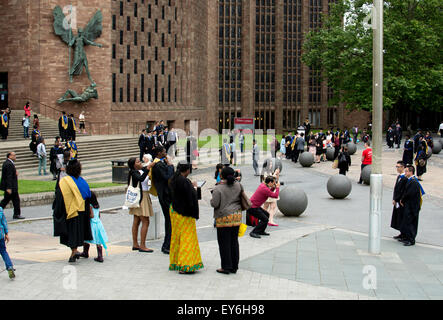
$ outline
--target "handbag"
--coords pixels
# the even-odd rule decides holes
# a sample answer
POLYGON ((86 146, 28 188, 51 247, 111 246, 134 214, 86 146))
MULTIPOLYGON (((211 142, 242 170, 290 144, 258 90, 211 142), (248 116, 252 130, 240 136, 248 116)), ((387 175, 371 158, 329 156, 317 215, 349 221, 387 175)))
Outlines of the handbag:
POLYGON ((249 199, 244 191, 243 186, 241 186, 241 207, 242 211, 248 210, 252 205, 251 201, 249 199))
POLYGON ((337 169, 338 168, 339 160, 337 159, 336 158, 333 162, 332 167, 333 169, 337 169))
POLYGON ((138 187, 133 187, 132 184, 132 176, 131 176, 129 185, 126 193, 124 206, 128 208, 139 208, 140 206, 139 202, 140 202, 141 197, 141 193, 139 185, 136 186, 138 187))

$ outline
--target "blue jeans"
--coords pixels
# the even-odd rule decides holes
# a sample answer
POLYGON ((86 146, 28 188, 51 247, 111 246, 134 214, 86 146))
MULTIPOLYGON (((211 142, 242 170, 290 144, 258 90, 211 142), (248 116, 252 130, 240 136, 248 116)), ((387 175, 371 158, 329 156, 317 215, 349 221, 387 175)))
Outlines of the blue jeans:
POLYGON ((6 250, 6 248, 5 239, 0 239, 0 253, 5 263, 7 269, 9 269, 13 267, 13 265, 10 259, 9 255, 6 250))
POLYGON ((28 131, 29 127, 24 127, 24 138, 29 138, 29 132, 28 131))
POLYGON ((41 157, 43 158, 39 158, 39 165, 38 172, 40 176, 41 174, 41 169, 43 168, 44 175, 48 174, 47 173, 46 170, 46 157, 41 157))

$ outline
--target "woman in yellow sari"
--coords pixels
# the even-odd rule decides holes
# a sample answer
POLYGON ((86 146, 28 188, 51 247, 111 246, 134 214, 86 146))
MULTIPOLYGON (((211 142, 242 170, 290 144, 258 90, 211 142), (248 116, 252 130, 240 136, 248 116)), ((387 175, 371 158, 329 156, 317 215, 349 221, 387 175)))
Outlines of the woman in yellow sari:
POLYGON ((196 228, 196 221, 199 217, 199 211, 197 195, 194 185, 187 177, 190 173, 190 164, 182 162, 178 164, 177 169, 169 184, 172 194, 172 203, 170 207, 171 226, 172 228, 170 252, 170 262, 169 271, 178 270, 180 274, 193 273, 203 267, 197 235, 196 228))

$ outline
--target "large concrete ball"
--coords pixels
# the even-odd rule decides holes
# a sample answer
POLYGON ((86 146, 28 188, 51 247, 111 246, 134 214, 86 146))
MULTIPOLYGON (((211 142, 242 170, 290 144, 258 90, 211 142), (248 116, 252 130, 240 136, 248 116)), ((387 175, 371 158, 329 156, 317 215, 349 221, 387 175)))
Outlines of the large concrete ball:
POLYGON ((433 148, 432 150, 429 146, 428 149, 427 154, 427 158, 430 158, 431 157, 433 153, 433 148))
POLYGON ((304 152, 300 155, 299 160, 300 164, 304 167, 309 167, 313 165, 314 161, 314 156, 312 153, 308 152, 304 152))
POLYGON ((436 141, 433 143, 433 147, 432 150, 433 154, 437 154, 441 152, 442 148, 442 144, 438 141, 436 141))
POLYGON ((304 191, 300 189, 293 186, 289 186, 280 191, 279 195, 280 199, 277 201, 277 205, 280 211, 286 216, 299 216, 306 210, 308 203, 308 199, 304 191))
POLYGON ((276 169, 279 168, 281 173, 282 171, 282 163, 280 159, 274 158, 268 158, 264 161, 263 166, 264 167, 266 167, 267 166, 269 161, 272 161, 272 168, 276 169))
POLYGON ((350 141, 347 145, 349 155, 352 155, 356 153, 357 149, 357 145, 355 143, 351 142, 350 141))
POLYGON ((370 185, 371 167, 371 165, 368 165, 364 167, 361 173, 362 179, 365 184, 370 185))
POLYGON ((344 175, 339 174, 330 177, 327 183, 327 190, 328 192, 333 198, 338 199, 343 199, 347 197, 350 193, 352 189, 352 184, 349 178, 344 175))
POLYGON ((334 159, 335 152, 335 148, 329 147, 328 147, 326 151, 326 156, 327 160, 332 161, 334 161, 335 157, 334 159))

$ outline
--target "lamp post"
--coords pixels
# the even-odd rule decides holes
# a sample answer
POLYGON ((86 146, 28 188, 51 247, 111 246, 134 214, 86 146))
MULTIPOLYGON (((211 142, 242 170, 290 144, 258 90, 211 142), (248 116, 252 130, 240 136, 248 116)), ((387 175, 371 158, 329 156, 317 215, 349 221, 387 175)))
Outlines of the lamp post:
POLYGON ((370 181, 370 203, 369 226, 369 253, 376 254, 380 254, 381 224, 382 191, 383 186, 382 181, 382 135, 383 113, 383 0, 374 0, 373 5, 372 25, 373 29, 373 88, 372 111, 372 134, 373 138, 371 174, 370 181))

